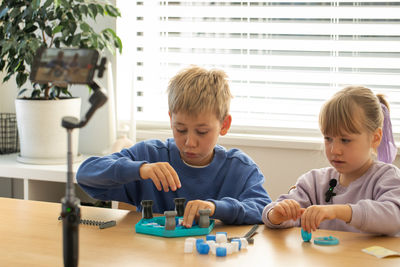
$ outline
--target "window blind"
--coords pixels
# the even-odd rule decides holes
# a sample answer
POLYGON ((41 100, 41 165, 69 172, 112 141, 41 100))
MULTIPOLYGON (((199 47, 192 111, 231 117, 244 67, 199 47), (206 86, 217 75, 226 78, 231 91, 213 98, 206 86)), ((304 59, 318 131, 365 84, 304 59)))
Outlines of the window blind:
MULTIPOLYGON (((348 85, 362 85, 387 96, 391 106, 392 121, 395 133, 400 133, 400 1, 157 1, 148 0, 144 1, 116 1, 123 13, 116 30, 121 35, 130 59, 123 63, 133 71, 132 88, 124 86, 124 90, 133 90, 135 116, 138 122, 151 122, 157 124, 168 121, 168 112, 166 91, 169 79, 181 69, 193 64, 208 68, 218 68, 227 71, 233 96, 231 104, 231 113, 233 117, 233 128, 240 132, 248 131, 261 132, 276 130, 318 132, 318 115, 321 105, 335 92, 348 85)), ((122 110, 130 105, 124 93, 118 109, 119 118, 128 120, 129 112, 122 110)))

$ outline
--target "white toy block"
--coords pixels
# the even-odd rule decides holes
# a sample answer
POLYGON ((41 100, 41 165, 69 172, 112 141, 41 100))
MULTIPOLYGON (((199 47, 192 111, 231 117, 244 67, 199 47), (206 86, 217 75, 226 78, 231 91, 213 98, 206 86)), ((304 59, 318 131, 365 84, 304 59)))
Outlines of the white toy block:
POLYGON ((191 242, 194 246, 196 243, 196 238, 190 237, 188 238, 187 239, 186 237, 185 242, 191 242))
POLYGON ((193 243, 189 241, 185 241, 184 246, 184 253, 192 253, 194 249, 194 245, 193 243))
POLYGON ((239 252, 239 242, 235 241, 233 242, 230 243, 230 244, 232 247, 232 252, 239 252))
POLYGON ((207 240, 206 242, 209 246, 210 247, 210 251, 214 254, 215 254, 216 246, 216 242, 213 240, 207 240))
POLYGON ((246 238, 240 238, 242 246, 241 247, 242 249, 246 249, 248 246, 248 242, 246 238))
POLYGON ((216 242, 221 244, 222 243, 226 243, 227 241, 227 236, 225 234, 221 233, 217 233, 216 236, 216 242))

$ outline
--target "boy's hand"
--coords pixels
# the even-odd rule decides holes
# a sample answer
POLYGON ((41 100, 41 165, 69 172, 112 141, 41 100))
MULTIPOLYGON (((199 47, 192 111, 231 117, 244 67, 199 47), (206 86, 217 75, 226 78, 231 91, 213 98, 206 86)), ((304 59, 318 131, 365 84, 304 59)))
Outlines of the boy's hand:
POLYGON ((197 200, 194 200, 187 202, 185 209, 184 214, 182 225, 186 227, 187 228, 191 228, 194 220, 198 221, 199 217, 200 217, 199 212, 199 210, 204 209, 210 209, 211 211, 210 216, 214 215, 215 209, 215 205, 213 202, 207 201, 197 200))
POLYGON ((300 205, 296 200, 290 199, 286 199, 280 202, 269 211, 268 216, 268 218, 272 224, 280 224, 283 222, 291 219, 295 221, 299 218, 300 218, 305 209, 300 207, 300 205))
POLYGON ((301 226, 304 230, 308 232, 315 231, 319 226, 322 221, 327 220, 338 219, 342 220, 347 223, 351 221, 352 215, 352 208, 348 205, 314 205, 307 208, 304 212, 301 217, 301 226))
POLYGON ((161 191, 162 189, 166 192, 168 192, 170 187, 172 191, 175 191, 182 186, 181 185, 179 178, 176 172, 168 162, 159 162, 155 163, 148 163, 142 164, 139 170, 140 175, 142 179, 151 179, 158 190, 161 191))

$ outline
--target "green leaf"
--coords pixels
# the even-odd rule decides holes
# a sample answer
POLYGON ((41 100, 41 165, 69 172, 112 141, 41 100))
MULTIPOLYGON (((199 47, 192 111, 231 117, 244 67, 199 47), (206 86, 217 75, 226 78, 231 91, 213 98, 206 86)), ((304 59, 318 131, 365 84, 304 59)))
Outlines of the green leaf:
POLYGON ((118 9, 111 5, 105 5, 106 13, 108 15, 112 17, 116 17, 121 16, 120 11, 118 9))
POLYGON ((56 8, 58 8, 59 7, 61 3, 60 0, 54 0, 55 9, 56 8))
POLYGON ((4 71, 3 70, 5 66, 6 61, 5 63, 5 61, 0 59, 0 71, 4 71))
POLYGON ((39 98, 41 93, 41 90, 37 89, 35 90, 33 90, 31 94, 31 98, 39 98))
POLYGON ((9 51, 12 47, 13 46, 13 42, 11 41, 7 41, 3 44, 1 52, 2 56, 3 55, 9 52, 9 51))
POLYGON ((7 6, 1 10, 0 13, 0 19, 2 19, 9 10, 9 9, 7 6))
POLYGON ((3 83, 9 80, 13 74, 14 73, 8 73, 8 75, 6 75, 3 79, 3 83))
POLYGON ((115 47, 117 47, 120 54, 122 54, 122 49, 123 47, 121 39, 117 36, 115 40, 114 39, 114 43, 115 47))
POLYGON ((71 93, 68 91, 68 88, 62 88, 61 91, 64 95, 69 95, 67 96, 72 97, 71 93))
POLYGON ((48 36, 52 36, 53 32, 52 33, 52 28, 50 26, 46 26, 44 30, 45 32, 48 36))
POLYGON ((52 33, 55 34, 62 31, 63 27, 62 25, 60 25, 56 26, 53 30, 52 33))
POLYGON ((61 41, 60 38, 59 39, 58 37, 54 39, 54 44, 56 48, 60 48, 61 41))
POLYGON ((84 32, 89 32, 91 31, 91 27, 86 23, 84 22, 80 24, 80 29, 84 32))
POLYGON ((22 94, 28 90, 29 89, 25 88, 21 90, 20 90, 18 94, 18 97, 22 95, 22 94))
POLYGON ((82 5, 79 7, 82 14, 83 13, 86 17, 88 14, 88 7, 86 5, 82 5))
POLYGON ((28 75, 27 73, 22 72, 18 72, 17 76, 16 77, 17 86, 20 87, 27 81, 28 75))
POLYGON ((75 5, 73 8, 73 12, 75 16, 78 20, 82 20, 82 15, 78 5, 75 5))
POLYGON ((16 8, 12 9, 12 10, 10 14, 10 18, 13 19, 19 15, 21 14, 20 10, 19 8, 16 8))
POLYGON ((16 67, 17 68, 20 63, 18 59, 13 58, 10 62, 8 67, 8 71, 16 72, 15 71, 16 67))
POLYGON ((33 0, 31 4, 31 6, 33 10, 37 10, 39 8, 40 4, 41 1, 39 0, 33 0))
POLYGON ((98 35, 93 33, 89 38, 91 43, 93 47, 94 48, 98 48, 99 46, 98 39, 98 35))
POLYGON ((104 7, 103 9, 102 5, 99 4, 95 5, 97 6, 98 13, 102 15, 103 17, 104 15, 104 7))
POLYGON ((97 6, 95 4, 91 3, 90 5, 89 3, 89 15, 94 19, 95 19, 98 13, 97 6))
POLYGON ((117 37, 116 33, 115 32, 115 31, 110 28, 107 28, 102 31, 105 32, 106 32, 111 34, 113 38, 117 37))
POLYGON ((71 21, 68 25, 69 29, 71 34, 75 34, 75 32, 77 28, 77 23, 76 25, 75 21, 71 21))
POLYGON ((69 35, 70 31, 68 28, 64 28, 62 32, 62 37, 65 38, 69 35))
POLYGON ((34 25, 32 25, 24 29, 25 34, 26 33, 30 33, 35 31, 38 27, 34 25))
POLYGON ((69 2, 66 0, 61 0, 61 5, 63 5, 65 7, 69 8, 70 6, 69 2))
POLYGON ((78 34, 74 36, 72 40, 72 46, 77 47, 78 47, 81 39, 81 34, 78 34))
POLYGON ((75 18, 73 14, 71 13, 73 12, 67 12, 66 14, 69 20, 71 21, 75 21, 75 18))
POLYGON ((53 0, 48 0, 43 4, 43 8, 45 8, 45 9, 49 7, 53 2, 56 2, 53 0))
POLYGON ((71 37, 70 35, 65 41, 64 39, 64 44, 68 46, 68 47, 71 46, 73 39, 72 35, 71 37))

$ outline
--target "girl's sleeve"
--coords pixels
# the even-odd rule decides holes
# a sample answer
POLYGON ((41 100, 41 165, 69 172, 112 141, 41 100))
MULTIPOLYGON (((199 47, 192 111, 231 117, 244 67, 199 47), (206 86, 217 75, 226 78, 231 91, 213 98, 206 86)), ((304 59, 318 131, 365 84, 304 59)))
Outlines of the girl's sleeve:
POLYGON ((352 218, 349 224, 364 232, 388 235, 400 235, 400 184, 399 171, 394 168, 385 171, 385 179, 381 179, 376 182, 373 192, 373 199, 363 199, 354 204, 350 204, 352 211, 352 218))

